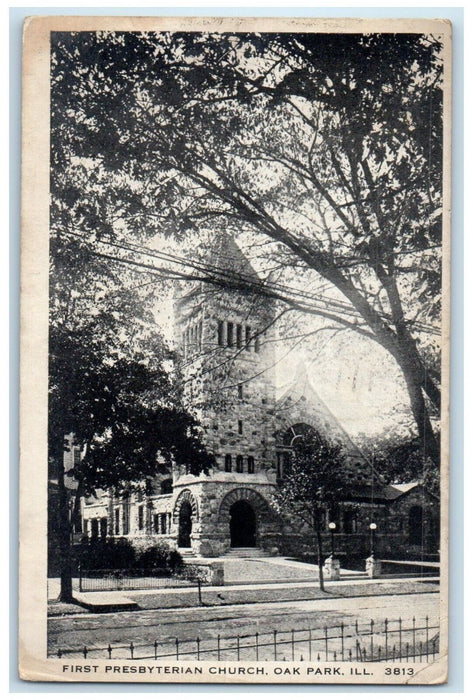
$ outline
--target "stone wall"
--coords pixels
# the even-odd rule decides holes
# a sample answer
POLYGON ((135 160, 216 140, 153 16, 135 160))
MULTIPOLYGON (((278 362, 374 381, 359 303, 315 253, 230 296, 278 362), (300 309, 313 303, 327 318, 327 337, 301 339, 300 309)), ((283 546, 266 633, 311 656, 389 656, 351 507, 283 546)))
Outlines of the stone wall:
POLYGON ((263 298, 256 299, 240 294, 205 290, 188 295, 176 305, 176 337, 180 339, 181 363, 186 389, 186 400, 189 408, 202 423, 205 443, 216 458, 216 470, 225 471, 225 455, 231 455, 232 471, 236 471, 238 455, 243 458, 243 473, 248 473, 248 457, 253 457, 255 473, 274 469, 274 405, 275 401, 274 370, 274 331, 271 325, 274 311, 271 302, 263 298), (233 341, 230 347, 227 343, 228 324, 232 324, 233 341), (241 329, 242 339, 237 344, 236 333, 237 326, 241 329), (222 326, 223 339, 219 345, 219 322, 222 326), (246 342, 246 328, 250 331, 250 341, 246 342))
POLYGON ((277 515, 272 512, 269 501, 275 487, 260 475, 243 475, 218 473, 212 476, 192 479, 188 477, 186 483, 178 487, 173 512, 173 534, 177 537, 179 525, 179 505, 184 493, 194 504, 191 543, 193 550, 201 556, 212 557, 219 556, 229 550, 231 545, 230 532, 230 509, 233 504, 241 500, 248 502, 255 512, 256 520, 256 546, 265 548, 267 541, 277 530, 277 515))

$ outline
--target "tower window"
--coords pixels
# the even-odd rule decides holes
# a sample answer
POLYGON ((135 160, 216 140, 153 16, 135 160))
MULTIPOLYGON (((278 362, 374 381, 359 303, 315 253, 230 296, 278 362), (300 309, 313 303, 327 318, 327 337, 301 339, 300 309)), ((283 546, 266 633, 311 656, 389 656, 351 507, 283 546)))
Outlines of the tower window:
POLYGON ((237 348, 241 348, 242 346, 242 328, 241 324, 237 324, 236 329, 236 342, 237 348))
POLYGON ((239 399, 243 399, 243 386, 240 382, 238 385, 238 397, 239 399))
POLYGON ((252 456, 248 456, 248 473, 250 474, 254 474, 255 472, 255 466, 254 457, 252 456))
POLYGON ((242 435, 243 433, 243 422, 244 421, 240 420, 238 422, 238 434, 242 435))
POLYGON ((223 321, 218 321, 218 345, 223 347, 224 343, 224 325, 223 321))
POLYGON ((248 326, 246 326, 245 329, 245 342, 246 350, 249 351, 250 351, 251 336, 251 328, 248 326))
POLYGON ((234 342, 233 337, 234 325, 232 322, 228 322, 227 325, 227 345, 228 347, 232 347, 234 342))
POLYGON ((236 471, 239 473, 243 473, 243 457, 240 455, 238 455, 236 459, 236 471))
POLYGON ((259 353, 260 349, 260 341, 259 336, 256 336, 255 341, 254 351, 255 353, 259 353))
POLYGON ((232 470, 232 457, 230 454, 226 454, 228 455, 225 455, 225 471, 227 472, 231 472, 232 470))

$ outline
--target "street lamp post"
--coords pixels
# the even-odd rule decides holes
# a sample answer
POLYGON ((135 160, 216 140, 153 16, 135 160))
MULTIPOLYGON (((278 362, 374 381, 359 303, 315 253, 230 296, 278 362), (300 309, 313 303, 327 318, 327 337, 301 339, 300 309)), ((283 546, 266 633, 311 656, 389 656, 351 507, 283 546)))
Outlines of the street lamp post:
POLYGON ((331 557, 333 558, 335 557, 334 540, 334 532, 336 528, 336 524, 334 522, 330 522, 328 526, 330 531, 331 537, 331 557))
POLYGON ((335 558, 335 548, 334 533, 336 529, 336 523, 331 521, 328 525, 331 537, 331 553, 329 557, 325 560, 324 570, 324 574, 327 579, 332 581, 340 579, 340 564, 339 560, 335 558))
POLYGON ((369 526, 370 530, 371 555, 372 558, 375 558, 375 538, 377 526, 375 522, 371 522, 369 526))

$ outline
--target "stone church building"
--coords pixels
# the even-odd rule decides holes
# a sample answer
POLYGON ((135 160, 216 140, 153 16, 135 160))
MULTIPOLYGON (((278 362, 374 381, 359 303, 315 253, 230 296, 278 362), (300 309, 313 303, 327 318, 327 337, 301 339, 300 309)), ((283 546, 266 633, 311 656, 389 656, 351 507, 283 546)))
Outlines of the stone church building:
POLYGON ((276 387, 275 372, 277 345, 274 302, 260 292, 261 281, 231 236, 221 234, 211 257, 211 263, 222 277, 222 286, 199 283, 177 285, 174 302, 175 338, 178 349, 187 405, 200 421, 207 447, 215 457, 215 466, 208 475, 193 476, 184 465, 156 478, 154 494, 135 493, 124 499, 106 495, 99 499, 84 499, 82 505, 83 531, 90 537, 152 538, 165 541, 185 552, 191 551, 202 557, 217 557, 234 549, 241 552, 254 548, 280 554, 301 554, 310 550, 311 540, 301 530, 299 521, 281 520, 271 506, 271 497, 284 475, 295 441, 310 427, 344 447, 348 499, 336 513, 327 513, 326 520, 335 520, 337 546, 342 552, 367 555, 370 545, 369 522, 377 523, 377 546, 387 553, 408 550, 436 551, 438 547, 438 503, 416 483, 392 486, 385 485, 318 395, 302 365, 294 367, 294 375, 284 387, 276 387))

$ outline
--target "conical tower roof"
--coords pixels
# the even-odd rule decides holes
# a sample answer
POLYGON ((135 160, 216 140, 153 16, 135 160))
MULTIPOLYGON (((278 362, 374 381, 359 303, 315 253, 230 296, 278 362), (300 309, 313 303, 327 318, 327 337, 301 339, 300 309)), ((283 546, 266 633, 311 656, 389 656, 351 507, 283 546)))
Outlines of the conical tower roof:
POLYGON ((239 277, 247 278, 250 282, 260 282, 259 277, 247 258, 235 241, 233 234, 225 232, 221 232, 216 234, 206 256, 209 263, 213 268, 217 268, 219 272, 230 272, 239 277))

